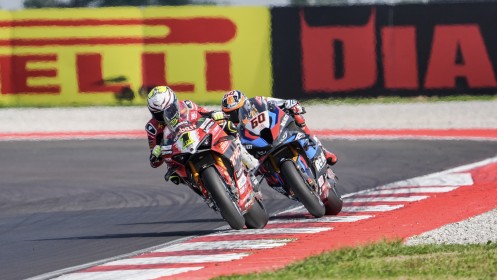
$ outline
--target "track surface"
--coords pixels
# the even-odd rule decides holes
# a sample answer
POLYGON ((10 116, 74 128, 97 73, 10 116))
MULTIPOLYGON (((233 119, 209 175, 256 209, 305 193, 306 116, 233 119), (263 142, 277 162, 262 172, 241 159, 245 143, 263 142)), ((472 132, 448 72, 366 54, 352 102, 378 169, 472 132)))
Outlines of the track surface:
MULTIPOLYGON (((0 142, 0 269, 3 279, 19 279, 122 254, 171 241, 187 236, 206 234, 225 224, 217 214, 208 209, 198 197, 188 190, 166 183, 162 180, 163 169, 151 169, 148 164, 146 140, 88 140, 84 141, 22 142, 0 142)), ((339 177, 341 194, 353 192, 400 180, 422 175, 481 160, 496 155, 497 142, 396 140, 385 140, 379 141, 363 140, 357 141, 335 140, 323 141, 324 145, 337 153, 340 161, 334 169, 339 177)), ((265 188, 266 204, 272 214, 296 204, 269 189, 265 188)))

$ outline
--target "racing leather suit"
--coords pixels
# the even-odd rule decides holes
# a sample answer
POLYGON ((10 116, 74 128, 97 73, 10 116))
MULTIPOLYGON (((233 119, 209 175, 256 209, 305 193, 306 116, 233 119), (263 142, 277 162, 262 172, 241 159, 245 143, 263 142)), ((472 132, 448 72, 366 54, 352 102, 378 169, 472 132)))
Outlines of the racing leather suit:
MULTIPOLYGON (((174 139, 175 133, 168 127, 154 118, 152 118, 145 126, 148 138, 149 147, 151 151, 150 156, 150 164, 154 169, 160 166, 165 162, 162 156, 155 157, 152 153, 152 149, 157 145, 162 145, 164 139, 174 139)), ((179 100, 180 114, 180 118, 179 123, 195 123, 202 117, 210 117, 213 112, 202 107, 189 100, 179 100)), ((238 136, 238 132, 236 126, 231 121, 223 120, 217 120, 218 123, 228 135, 235 136, 237 144, 241 147, 241 157, 242 161, 247 167, 249 171, 255 169, 259 162, 251 155, 246 150, 240 142, 238 136)), ((169 168, 173 166, 168 166, 169 168)))

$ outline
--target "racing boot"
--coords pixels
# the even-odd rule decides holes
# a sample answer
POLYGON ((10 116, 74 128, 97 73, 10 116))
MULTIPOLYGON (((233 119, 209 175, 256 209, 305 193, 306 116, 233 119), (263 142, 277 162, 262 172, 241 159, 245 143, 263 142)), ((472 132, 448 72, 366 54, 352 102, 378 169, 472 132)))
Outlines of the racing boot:
POLYGON ((249 153, 241 143, 239 139, 240 138, 236 138, 235 143, 240 147, 241 153, 241 157, 242 163, 246 166, 247 170, 251 173, 255 171, 259 165, 259 164, 258 160, 249 153))
POLYGON ((167 182, 169 181, 177 185, 178 185, 183 182, 182 178, 176 173, 176 167, 173 167, 169 168, 164 176, 165 181, 167 182))
POLYGON ((247 168, 247 170, 251 173, 252 173, 256 170, 259 165, 259 163, 257 159, 256 159, 251 155, 243 148, 242 151, 241 155, 241 159, 243 163, 247 168))
POLYGON ((242 147, 241 158, 242 162, 246 167, 248 172, 249 172, 250 179, 252 183, 254 190, 255 193, 256 191, 256 195, 261 195, 259 184, 260 183, 255 175, 257 169, 259 165, 259 163, 257 159, 256 159, 246 151, 246 149, 242 147))
POLYGON ((240 146, 241 150, 241 157, 242 163, 246 166, 256 197, 260 200, 262 200, 262 193, 260 187, 260 182, 257 178, 255 174, 257 171, 258 166, 259 168, 259 161, 248 152, 238 139, 237 138, 237 142, 240 146))

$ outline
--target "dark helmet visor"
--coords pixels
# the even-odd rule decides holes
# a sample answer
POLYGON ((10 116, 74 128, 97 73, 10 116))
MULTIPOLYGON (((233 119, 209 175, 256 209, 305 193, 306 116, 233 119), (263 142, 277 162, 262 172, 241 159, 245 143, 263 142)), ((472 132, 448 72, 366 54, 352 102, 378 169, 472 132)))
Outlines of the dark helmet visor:
POLYGON ((178 124, 180 115, 180 110, 178 102, 176 98, 173 103, 164 110, 163 114, 163 118, 167 125, 174 127, 178 124))

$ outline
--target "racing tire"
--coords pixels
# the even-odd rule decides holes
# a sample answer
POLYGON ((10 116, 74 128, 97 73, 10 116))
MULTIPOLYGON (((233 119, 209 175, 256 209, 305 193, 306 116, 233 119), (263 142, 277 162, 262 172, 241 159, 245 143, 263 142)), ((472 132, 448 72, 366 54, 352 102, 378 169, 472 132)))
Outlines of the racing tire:
POLYGON ((245 224, 245 220, 238 207, 237 202, 232 200, 227 191, 221 179, 215 169, 215 167, 207 167, 201 174, 201 178, 204 185, 211 195, 220 211, 222 216, 230 226, 232 228, 236 230, 242 229, 245 224))
POLYGON ((265 227, 268 222, 269 218, 269 217, 264 207, 260 201, 256 199, 255 200, 255 201, 249 210, 244 216, 245 220, 245 224, 248 229, 261 229, 265 227))
POLYGON ((325 212, 326 215, 336 215, 340 213, 342 209, 343 205, 343 201, 340 194, 339 195, 335 187, 331 187, 333 188, 329 191, 328 196, 325 200, 324 203, 326 211, 325 212))
POLYGON ((298 199, 304 206, 310 214, 317 218, 324 216, 325 212, 325 207, 323 203, 319 197, 307 187, 307 186, 299 172, 296 168, 295 164, 292 161, 288 160, 282 163, 280 167, 281 173, 286 185, 293 191, 298 199))

